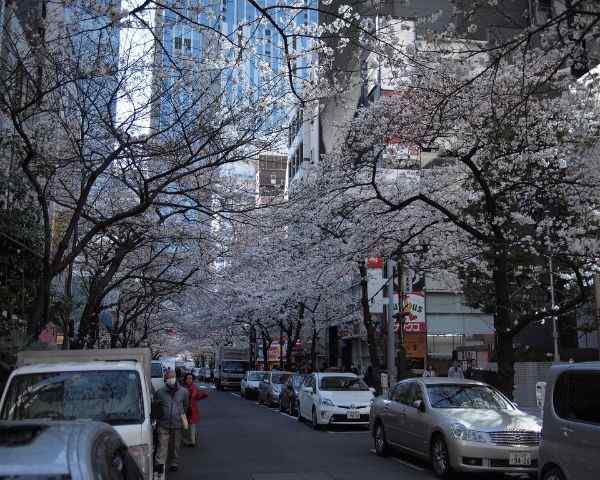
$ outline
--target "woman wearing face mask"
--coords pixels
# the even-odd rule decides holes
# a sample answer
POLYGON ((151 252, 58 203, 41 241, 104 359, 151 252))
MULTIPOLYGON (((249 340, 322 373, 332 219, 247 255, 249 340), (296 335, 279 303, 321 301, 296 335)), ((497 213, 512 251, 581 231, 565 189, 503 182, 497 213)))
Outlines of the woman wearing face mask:
POLYGON ((175 471, 178 469, 179 457, 179 453, 182 437, 182 430, 187 428, 186 414, 189 403, 189 395, 186 389, 177 384, 175 372, 170 371, 165 375, 166 379, 166 385, 156 393, 155 400, 160 404, 160 416, 158 422, 158 448, 156 456, 157 464, 157 477, 162 480, 164 476, 165 465, 169 462, 171 471, 175 471))
POLYGON ((192 374, 187 374, 184 379, 184 386, 187 390, 189 395, 189 405, 187 411, 187 418, 189 426, 183 439, 184 445, 192 447, 196 445, 197 435, 196 426, 199 422, 199 410, 196 402, 207 397, 207 393, 199 389, 194 383, 192 374))

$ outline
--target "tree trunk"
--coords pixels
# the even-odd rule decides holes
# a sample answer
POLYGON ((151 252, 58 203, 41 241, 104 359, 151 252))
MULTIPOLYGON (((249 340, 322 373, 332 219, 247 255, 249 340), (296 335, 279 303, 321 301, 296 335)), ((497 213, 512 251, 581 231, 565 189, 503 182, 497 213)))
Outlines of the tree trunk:
POLYGON ((108 292, 108 288, 112 280, 118 271, 125 257, 133 248, 133 244, 126 243, 119 246, 110 262, 109 267, 104 274, 97 276, 92 280, 88 297, 80 322, 80 326, 75 348, 92 348, 96 340, 98 329, 98 315, 101 309, 102 301, 108 292))
POLYGON ((313 322, 313 329, 311 339, 311 371, 314 372, 316 371, 317 367, 316 350, 318 338, 318 335, 315 323, 313 322))
POLYGON ((93 348, 96 340, 99 323, 99 314, 101 309, 101 305, 103 297, 103 290, 94 280, 91 285, 86 304, 81 316, 79 330, 76 341, 73 342, 72 349, 78 349, 93 348))
POLYGON ((263 370, 268 370, 268 354, 270 346, 271 346, 272 340, 265 331, 261 329, 261 336, 263 359, 263 370))
POLYGON ((27 332, 30 338, 35 341, 49 320, 49 314, 51 291, 52 276, 50 274, 46 265, 42 269, 38 284, 34 305, 27 327, 27 332))
POLYGON ((370 359, 374 377, 374 386, 378 394, 382 394, 381 377, 381 367, 377 347, 377 341, 375 327, 372 321, 369 303, 368 292, 368 285, 367 268, 364 261, 359 261, 358 266, 361 278, 361 302, 363 314, 363 320, 367 333, 367 340, 370 359))
POLYGON ((286 331, 287 336, 288 340, 287 345, 285 361, 285 367, 288 371, 291 368, 293 351, 300 337, 301 331, 303 325, 305 310, 305 304, 301 301, 298 306, 298 319, 294 326, 293 323, 289 325, 289 331, 286 331))
POLYGON ((513 336, 507 333, 510 329, 511 325, 510 298, 508 285, 507 264, 506 256, 504 252, 497 252, 495 259, 495 266, 493 277, 496 300, 496 313, 494 319, 494 324, 496 339, 496 352, 498 367, 498 378, 499 382, 498 387, 505 395, 512 399, 514 386, 514 361, 513 336))

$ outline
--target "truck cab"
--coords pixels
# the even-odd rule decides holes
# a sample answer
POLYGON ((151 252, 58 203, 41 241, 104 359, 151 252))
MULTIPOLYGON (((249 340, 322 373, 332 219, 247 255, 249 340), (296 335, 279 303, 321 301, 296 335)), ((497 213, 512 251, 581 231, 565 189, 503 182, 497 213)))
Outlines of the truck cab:
POLYGON ((117 353, 111 350, 110 358, 101 361, 98 351, 32 352, 32 356, 22 355, 19 360, 22 365, 11 373, 0 401, 0 421, 53 420, 59 421, 82 420, 100 421, 112 425, 122 438, 146 479, 152 478, 152 466, 153 442, 151 416, 151 395, 149 366, 138 360, 146 356, 140 352, 117 353), (88 352, 90 361, 85 361, 84 352, 88 352))
POLYGON ((230 347, 222 347, 217 351, 215 367, 215 382, 217 389, 221 390, 228 388, 240 389, 241 381, 245 374, 249 369, 249 351, 246 349, 230 347))

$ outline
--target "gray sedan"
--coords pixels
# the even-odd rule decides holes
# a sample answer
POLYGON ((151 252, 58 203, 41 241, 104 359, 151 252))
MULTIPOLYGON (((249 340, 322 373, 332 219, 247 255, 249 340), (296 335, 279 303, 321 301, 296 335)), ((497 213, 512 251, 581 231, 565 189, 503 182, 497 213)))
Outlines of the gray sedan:
POLYGON ((454 471, 479 472, 483 471, 525 473, 535 477, 538 461, 538 450, 541 437, 541 424, 540 420, 519 410, 497 390, 483 383, 463 379, 437 377, 431 378, 408 379, 395 385, 386 396, 379 397, 372 403, 370 419, 376 453, 384 457, 393 446, 431 461, 436 475, 441 478, 447 478, 454 471))
POLYGON ((85 480, 98 478, 120 480, 143 480, 143 476, 118 433, 109 425, 103 423, 88 421, 76 421, 60 422, 29 420, 16 422, 0 422, 0 478, 33 478, 43 480, 58 479, 85 480))
POLYGON ((286 382, 293 374, 292 372, 276 371, 271 371, 260 381, 258 392, 258 402, 264 404, 271 406, 275 405, 279 405, 281 393, 286 382))

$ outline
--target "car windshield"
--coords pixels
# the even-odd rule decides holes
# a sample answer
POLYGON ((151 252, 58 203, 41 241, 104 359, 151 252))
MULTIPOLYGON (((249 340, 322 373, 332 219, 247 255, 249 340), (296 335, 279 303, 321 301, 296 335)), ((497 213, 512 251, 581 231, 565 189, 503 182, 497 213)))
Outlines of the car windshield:
POLYGON ((140 424, 144 419, 142 394, 139 374, 135 371, 119 370, 113 371, 89 371, 53 372, 18 375, 12 379, 6 396, 0 418, 4 420, 17 420, 40 419, 64 420, 87 419, 106 422, 113 425, 140 424))
POLYGON ((162 378, 163 374, 162 369, 162 365, 159 363, 152 363, 151 368, 151 377, 154 378, 162 378))
POLYGON ((475 409, 498 410, 506 410, 512 408, 508 402, 496 391, 490 387, 482 385, 427 385, 427 391, 432 408, 458 408, 475 409))
POLYGON ((272 380, 271 380, 273 384, 284 384, 289 379, 291 375, 289 374, 272 374, 272 380))
POLYGON ((266 376, 266 373, 260 372, 253 372, 248 374, 248 380, 251 381, 259 381, 263 380, 266 376))
POLYGON ((342 376, 338 377, 326 377, 321 379, 320 385, 320 389, 324 391, 368 391, 369 389, 362 379, 357 377, 342 376))
POLYGON ((249 366, 248 362, 242 361, 224 361, 223 364, 223 372, 228 373, 243 374, 247 371, 249 366))

